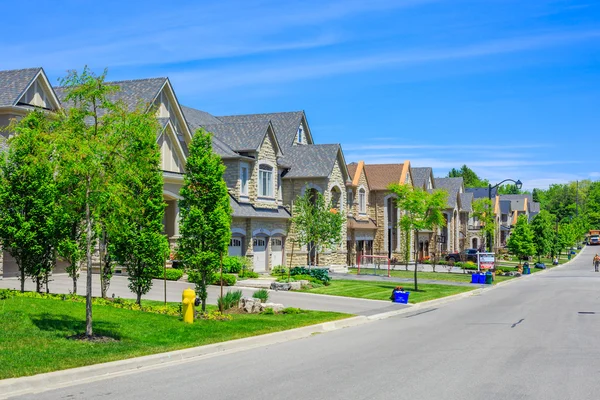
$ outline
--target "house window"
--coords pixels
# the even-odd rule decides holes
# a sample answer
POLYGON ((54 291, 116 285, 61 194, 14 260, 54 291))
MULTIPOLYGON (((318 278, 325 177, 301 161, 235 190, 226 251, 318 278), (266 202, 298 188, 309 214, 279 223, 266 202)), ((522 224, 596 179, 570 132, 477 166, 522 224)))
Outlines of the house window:
POLYGON ((353 206, 353 192, 352 190, 348 190, 347 197, 347 202, 350 212, 353 206))
POLYGON ((265 247, 266 245, 266 240, 264 239, 259 238, 255 238, 254 240, 253 238, 253 247, 265 247))
POLYGON ((230 240, 229 247, 240 247, 242 246, 242 242, 240 238, 233 238, 230 240))
POLYGON ((302 143, 302 139, 303 129, 301 125, 298 129, 297 134, 297 141, 298 143, 302 143))
POLYGON ((262 163, 259 167, 259 196, 264 197, 273 197, 273 167, 262 163))
POLYGON ((362 214, 366 214, 366 192, 364 188, 361 188, 359 191, 359 212, 362 214))
POLYGON ((241 194, 247 196, 248 194, 248 174, 249 168, 247 164, 241 164, 240 167, 240 180, 241 184, 240 188, 241 194))

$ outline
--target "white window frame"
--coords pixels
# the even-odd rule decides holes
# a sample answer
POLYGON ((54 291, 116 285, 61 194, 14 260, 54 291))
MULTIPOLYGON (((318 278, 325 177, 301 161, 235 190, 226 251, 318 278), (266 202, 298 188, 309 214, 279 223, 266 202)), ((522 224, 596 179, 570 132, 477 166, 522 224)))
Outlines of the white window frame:
POLYGON ((246 163, 240 163, 240 196, 247 197, 248 197, 249 193, 249 189, 248 188, 250 179, 249 172, 249 165, 246 163), (244 175, 243 173, 244 169, 246 173, 246 177, 245 186, 244 185, 244 175))
POLYGON ((366 192, 365 188, 361 187, 358 192, 359 202, 359 213, 362 215, 366 215, 367 211, 366 202, 366 192))
POLYGON ((300 144, 302 144, 302 137, 303 129, 302 125, 300 125, 297 132, 297 142, 300 144))
POLYGON ((259 164, 258 185, 258 198, 265 198, 274 199, 274 186, 273 173, 275 172, 275 168, 271 165, 264 163, 259 164), (271 169, 265 169, 264 167, 267 167, 271 169), (266 177, 266 183, 264 181, 266 177))

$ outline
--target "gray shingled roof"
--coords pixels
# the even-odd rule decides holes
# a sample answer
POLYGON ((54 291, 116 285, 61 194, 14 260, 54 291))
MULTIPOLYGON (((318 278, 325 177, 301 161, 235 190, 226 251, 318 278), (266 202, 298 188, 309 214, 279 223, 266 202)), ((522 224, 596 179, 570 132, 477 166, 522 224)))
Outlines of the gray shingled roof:
POLYGON ((43 68, 34 68, 15 70, 0 71, 0 107, 12 106, 16 104, 32 81, 35 77, 43 68))
POLYGON ((453 177, 451 178, 434 178, 435 183, 434 184, 436 189, 444 189, 449 193, 447 202, 448 204, 448 208, 455 208, 457 205, 457 196, 463 183, 463 177, 453 177))
POLYGON ((473 193, 461 193, 459 194, 461 203, 461 207, 460 211, 467 212, 471 212, 472 210, 473 193))
POLYGON ((321 145, 311 145, 293 146, 289 148, 282 158, 282 162, 293 167, 284 177, 284 179, 294 178, 317 177, 328 177, 332 170, 340 150, 340 144, 325 144, 321 145))
POLYGON ((256 208, 250 204, 238 203, 234 198, 230 196, 230 204, 233 210, 232 217, 255 218, 270 218, 287 219, 292 218, 288 211, 284 208, 280 207, 276 209, 266 209, 256 208))
POLYGON ((225 123, 247 123, 266 120, 270 120, 272 124, 279 143, 282 149, 284 154, 292 147, 302 119, 304 115, 304 111, 294 111, 292 112, 266 113, 262 114, 233 115, 227 116, 217 116, 218 119, 225 123))
POLYGON ((193 133, 197 129, 205 125, 212 125, 221 124, 224 122, 207 112, 189 107, 185 106, 181 106, 183 112, 185 116, 187 122, 193 133))
POLYGON ((213 151, 223 159, 235 159, 240 158, 239 154, 233 151, 232 149, 219 139, 213 135, 212 138, 212 145, 213 151))
POLYGON ((500 213, 503 214, 510 214, 511 212, 511 202, 508 200, 500 200, 499 203, 500 209, 500 213))
MULTIPOLYGON (((483 187, 481 188, 465 188, 465 192, 473 193, 474 199, 487 198, 489 193, 489 188, 487 187, 483 187)), ((491 192, 492 198, 494 198, 495 197, 497 192, 497 188, 493 188, 491 192)))
POLYGON ((411 168, 411 173, 414 187, 425 188, 428 180, 432 173, 432 168, 428 167, 419 167, 417 168, 411 168))
POLYGON ((270 124, 269 120, 264 120, 246 123, 223 123, 212 125, 203 125, 204 129, 212 133, 223 142, 235 151, 254 151, 259 149, 262 144, 265 137, 268 133, 268 129, 270 124))
MULTIPOLYGON (((131 80, 106 82, 108 84, 117 86, 121 89, 108 97, 112 101, 122 101, 127 105, 130 110, 134 110, 139 104, 148 105, 155 99, 164 85, 167 81, 167 78, 162 77, 160 78, 156 78, 131 80)), ((55 87, 54 89, 58 97, 62 103, 65 103, 66 91, 66 87, 55 87)))
POLYGON ((536 214, 540 212, 540 204, 541 203, 532 201, 528 203, 529 205, 529 212, 532 213, 536 213, 536 214))

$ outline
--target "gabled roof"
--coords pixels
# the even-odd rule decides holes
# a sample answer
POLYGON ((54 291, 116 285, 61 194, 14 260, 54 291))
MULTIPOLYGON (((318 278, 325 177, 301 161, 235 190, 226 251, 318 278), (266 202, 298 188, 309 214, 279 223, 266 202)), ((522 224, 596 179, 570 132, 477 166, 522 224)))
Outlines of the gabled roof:
MULTIPOLYGON (((105 82, 110 85, 118 86, 120 90, 110 95, 109 98, 112 101, 123 101, 130 111, 136 109, 140 104, 150 106, 159 94, 164 85, 169 81, 166 77, 155 78, 117 81, 105 82)), ((65 102, 66 92, 66 87, 55 87, 54 89, 62 103, 69 104, 65 102)))
POLYGON ((234 151, 228 146, 214 135, 212 135, 212 146, 214 153, 218 155, 223 159, 239 159, 240 155, 234 151))
POLYGON ((360 180, 360 176, 364 173, 367 184, 370 187, 367 175, 366 174, 364 161, 359 161, 358 163, 354 162, 347 165, 348 172, 349 176, 349 180, 348 184, 350 184, 355 187, 358 186, 360 180))
MULTIPOLYGON (((240 115, 220 116, 216 117, 224 123, 249 123, 266 120, 271 121, 276 135, 282 149, 285 154, 289 148, 293 147, 294 140, 297 134, 299 126, 305 117, 304 111, 293 111, 291 112, 284 112, 240 115)), ((310 143, 312 143, 312 138, 309 132, 305 132, 310 143)))
POLYGON ((356 172, 358 168, 358 163, 354 162, 347 164, 348 174, 349 172, 349 178, 352 180, 354 180, 355 175, 356 177, 356 172))
MULTIPOLYGON (((481 188, 465 188, 465 192, 472 193, 473 193, 474 199, 487 198, 488 198, 489 192, 489 188, 487 187, 483 187, 481 188)), ((497 192, 497 188, 492 188, 491 195, 492 199, 496 196, 497 192)))
POLYGON ((447 191, 449 195, 447 200, 448 208, 454 208, 458 206, 457 201, 459 201, 459 196, 460 190, 463 184, 463 177, 454 177, 450 178, 435 178, 435 189, 443 189, 447 191))
POLYGON ((33 80, 42 69, 43 68, 36 68, 22 69, 16 70, 0 71, 0 107, 12 106, 16 105, 18 101, 22 96, 33 80))
POLYGON ((531 201, 529 204, 529 212, 532 213, 536 213, 536 214, 540 212, 540 203, 531 201))
MULTIPOLYGON (((289 148, 282 158, 282 162, 287 165, 291 165, 291 169, 284 177, 284 179, 296 178, 321 177, 328 177, 332 171, 336 161, 341 152, 341 148, 339 144, 324 144, 322 145, 311 145, 293 146, 289 148)), ((345 173, 345 162, 340 166, 345 173)))
POLYGON ((403 176, 404 168, 404 164, 365 164, 365 172, 369 182, 370 190, 387 190, 388 186, 393 183, 398 184, 400 183, 403 176))
POLYGON ((45 93, 49 97, 48 99, 52 104, 45 107, 48 109, 60 108, 60 101, 49 82, 42 67, 33 68, 14 70, 0 71, 0 107, 8 107, 21 105, 19 102, 34 82, 40 80, 45 93))
POLYGON ((427 182, 430 177, 432 177, 432 167, 416 167, 411 168, 413 182, 413 186, 426 189, 427 182))
POLYGON ((470 212, 473 211, 472 208, 473 194, 471 193, 460 193, 459 195, 460 199, 461 207, 460 211, 466 212, 470 212))
POLYGON ((511 202, 508 200, 500 200, 500 213, 503 214, 510 214, 511 212, 511 202))
POLYGON ((252 204, 241 203, 237 202, 230 194, 230 205, 232 209, 232 217, 255 218, 270 218, 287 219, 292 218, 288 211, 284 208, 280 207, 276 209, 267 209, 255 208, 252 204))
POLYGON ((268 131, 270 123, 267 119, 250 123, 223 123, 212 125, 202 125, 203 128, 212 133, 235 151, 255 151, 259 149, 268 131))
POLYGON ((206 125, 211 125, 220 124, 224 122, 207 112, 189 107, 185 106, 181 106, 183 112, 190 128, 193 132, 200 127, 206 125))

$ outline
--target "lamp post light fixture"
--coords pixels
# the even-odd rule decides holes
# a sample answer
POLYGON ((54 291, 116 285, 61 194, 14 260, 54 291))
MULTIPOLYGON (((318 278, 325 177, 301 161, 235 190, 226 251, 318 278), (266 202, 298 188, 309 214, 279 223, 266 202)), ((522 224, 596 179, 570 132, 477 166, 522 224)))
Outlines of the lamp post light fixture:
MULTIPOLYGON (((490 202, 490 207, 492 207, 491 203, 492 195, 492 189, 498 188, 500 185, 506 182, 513 182, 519 191, 522 187, 522 183, 520 180, 506 179, 502 181, 493 186, 490 184, 488 184, 488 198, 490 202)), ((492 250, 491 236, 488 241, 488 245, 490 253, 492 250)), ((490 212, 491 214, 491 209, 490 212)))

